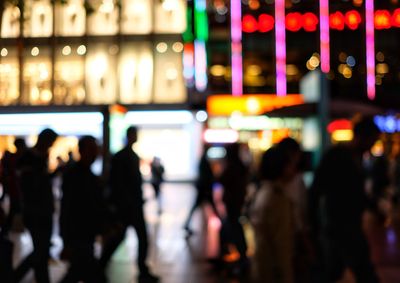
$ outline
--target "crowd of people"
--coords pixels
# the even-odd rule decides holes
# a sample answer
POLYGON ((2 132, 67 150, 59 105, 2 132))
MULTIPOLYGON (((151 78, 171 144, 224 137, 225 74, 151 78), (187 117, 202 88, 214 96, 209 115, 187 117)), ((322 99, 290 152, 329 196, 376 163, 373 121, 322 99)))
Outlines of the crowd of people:
MULTIPOLYGON (((298 142, 291 138, 285 138, 262 155, 255 178, 251 176, 250 169, 241 156, 240 145, 236 143, 227 145, 221 174, 215 174, 208 159, 206 146, 199 163, 199 173, 196 181, 197 197, 183 226, 188 236, 192 235, 191 220, 194 211, 204 203, 210 204, 215 214, 221 220, 219 264, 224 265, 224 255, 235 249, 239 257, 229 268, 235 276, 250 275, 253 283, 335 282, 343 276, 345 268, 349 267, 358 283, 380 282, 370 258, 368 242, 362 228, 362 217, 370 202, 365 191, 366 172, 363 159, 379 136, 379 131, 371 119, 363 119, 354 126, 354 139, 349 143, 334 146, 326 151, 314 173, 314 181, 308 190, 303 180, 304 155, 298 142), (247 216, 254 231, 255 253, 249 258, 248 247, 242 223, 243 215, 247 216), (223 187, 222 208, 217 207, 213 197, 213 188, 217 182, 223 187), (247 190, 249 182, 256 180, 257 190, 249 201, 247 190)), ((126 134, 126 146, 111 158, 109 180, 105 181, 91 171, 91 166, 98 156, 98 143, 93 136, 83 136, 78 140, 79 160, 65 164, 53 172, 49 172, 48 165, 49 150, 59 136, 52 129, 45 129, 39 134, 36 145, 29 149, 22 139, 15 139, 16 153, 5 153, 2 161, 1 183, 10 200, 10 207, 7 213, 0 207, 0 281, 5 283, 21 281, 29 269, 33 269, 37 283, 50 283, 48 262, 53 228, 54 198, 52 192, 52 180, 57 174, 62 176, 62 188, 61 208, 59 218, 60 232, 64 245, 62 257, 69 261, 69 268, 61 282, 107 282, 106 268, 113 254, 124 239, 128 227, 134 227, 138 238, 138 282, 159 282, 159 278, 151 272, 146 262, 149 243, 143 209, 143 178, 139 169, 140 158, 131 147, 137 140, 137 127, 128 127, 126 134), (24 226, 31 234, 34 251, 15 268, 11 265, 12 244, 7 238, 16 217, 21 215, 24 226), (100 234, 103 245, 100 257, 94 257, 94 243, 100 234)), ((164 169, 159 159, 155 158, 152 164, 152 182, 158 201, 161 214, 160 185, 163 180, 164 169)))

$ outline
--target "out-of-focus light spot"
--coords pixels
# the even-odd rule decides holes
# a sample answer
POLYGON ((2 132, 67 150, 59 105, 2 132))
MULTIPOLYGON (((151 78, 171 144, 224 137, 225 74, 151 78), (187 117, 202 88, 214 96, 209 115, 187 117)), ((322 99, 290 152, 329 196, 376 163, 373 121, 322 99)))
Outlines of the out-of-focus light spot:
POLYGON ((2 48, 0 52, 0 54, 2 57, 6 57, 8 54, 8 50, 6 48, 2 48))
POLYGON ((355 58, 352 56, 348 56, 346 60, 347 65, 351 67, 354 67, 356 63, 355 58))
POLYGON ((379 30, 392 28, 391 27, 391 16, 388 10, 378 10, 376 12, 375 10, 374 22, 375 28, 379 30))
POLYGON ((353 5, 357 7, 358 7, 362 6, 363 2, 363 0, 353 0, 353 5))
POLYGON ((333 140, 338 142, 341 141, 349 141, 353 139, 353 131, 351 130, 337 130, 332 133, 332 138, 333 140))
POLYGON ((373 156, 378 157, 383 155, 384 153, 384 146, 382 142, 383 141, 378 140, 373 146, 371 149, 371 152, 373 156))
POLYGON ((246 70, 246 74, 252 76, 257 76, 261 75, 262 71, 262 68, 258 65, 252 65, 248 66, 246 70))
POLYGON ((396 27, 400 27, 400 8, 396 9, 395 9, 392 16, 392 25, 396 27))
POLYGON ((317 56, 313 55, 309 60, 310 64, 312 67, 317 68, 319 66, 320 62, 319 58, 317 56))
POLYGON ((249 8, 252 10, 256 10, 260 8, 260 4, 259 0, 249 0, 249 8))
POLYGON ((343 71, 343 75, 346 79, 350 79, 352 76, 352 69, 347 66, 346 66, 343 71))
POLYGON ((78 56, 79 55, 84 55, 86 52, 86 46, 84 45, 80 45, 77 49, 78 56))
POLYGON ((62 54, 66 56, 70 55, 71 53, 71 47, 67 45, 68 46, 65 46, 62 50, 62 54))
POLYGON ((356 30, 359 26, 362 20, 361 21, 361 16, 359 12, 354 10, 353 10, 346 12, 345 17, 346 25, 352 30, 356 30))
POLYGON ((38 56, 40 51, 38 47, 33 47, 31 51, 31 55, 34 56, 38 56))
POLYGON ((316 67, 315 67, 310 64, 310 60, 307 60, 307 61, 306 65, 307 69, 311 71, 311 70, 315 70, 316 67))
POLYGON ((303 15, 303 27, 305 31, 310 32, 316 31, 319 20, 317 16, 315 14, 308 12, 303 15))
POLYGON ((244 15, 242 19, 242 28, 243 32, 249 33, 253 33, 253 32, 257 31, 258 27, 258 23, 256 19, 255 19, 253 15, 244 15))
POLYGON ((184 45, 180 42, 175 42, 172 47, 173 51, 177 53, 179 53, 183 51, 184 47, 184 45))
POLYGON ((389 72, 389 68, 388 64, 384 63, 381 63, 377 64, 376 68, 376 72, 379 74, 387 74, 389 72))
POLYGON ((212 76, 216 76, 216 77, 220 76, 224 76, 226 72, 226 67, 222 65, 214 65, 210 67, 210 73, 212 76))
POLYGON ((234 143, 238 141, 239 139, 239 135, 237 131, 229 129, 207 129, 204 133, 204 141, 208 143, 234 143))
POLYGON ((382 76, 378 75, 376 77, 376 85, 382 85, 382 76))
POLYGON ((345 18, 344 16, 341 12, 337 11, 329 16, 329 20, 330 28, 337 30, 344 30, 345 22, 345 18))
POLYGON ((294 76, 298 75, 299 71, 296 65, 292 64, 288 64, 287 67, 287 75, 290 76, 294 76))
POLYGON ((347 55, 345 52, 340 52, 339 57, 339 61, 343 63, 345 63, 347 59, 348 56, 347 55))
POLYGON ((168 47, 168 46, 165 42, 161 42, 157 44, 156 48, 157 52, 161 53, 165 53, 167 51, 168 47))
POLYGON ((207 153, 207 157, 211 159, 221 159, 225 157, 226 156, 226 152, 225 148, 221 147, 212 147, 208 149, 207 153))
POLYGON ((259 101, 257 99, 253 99, 252 98, 248 99, 246 104, 247 110, 250 113, 254 114, 259 113, 259 112, 261 108, 259 101))
POLYGON ((109 51, 110 55, 114 55, 118 54, 119 50, 119 49, 118 45, 115 44, 113 45, 109 48, 109 51))
POLYGON ((208 115, 206 111, 200 110, 202 111, 198 111, 195 116, 197 121, 200 122, 204 122, 208 119, 208 115))
POLYGON ((384 53, 382 52, 378 52, 376 55, 376 60, 379 62, 384 62, 385 58, 384 53))
POLYGON ((298 12, 294 12, 292 13, 288 13, 286 16, 286 29, 293 32, 299 31, 303 25, 303 19, 302 15, 298 12))
POLYGON ((273 16, 266 14, 261 14, 258 19, 258 28, 259 32, 268 32, 274 29, 275 21, 273 16))

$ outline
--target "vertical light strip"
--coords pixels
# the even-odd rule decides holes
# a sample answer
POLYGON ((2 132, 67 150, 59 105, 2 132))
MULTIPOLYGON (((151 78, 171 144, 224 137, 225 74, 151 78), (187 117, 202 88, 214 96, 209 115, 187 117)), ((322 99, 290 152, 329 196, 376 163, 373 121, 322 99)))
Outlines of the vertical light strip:
POLYGON ((374 0, 366 0, 365 3, 366 25, 366 55, 367 77, 367 92, 368 98, 372 100, 375 98, 376 90, 375 85, 376 81, 375 74, 375 45, 374 22, 374 0))
POLYGON ((231 0, 231 57, 232 81, 232 93, 234 96, 238 96, 242 95, 243 91, 243 74, 242 51, 242 34, 241 11, 241 0, 231 0))
POLYGON ((286 86, 286 43, 285 12, 285 0, 275 0, 275 26, 276 58, 276 91, 278 96, 285 96, 287 91, 286 86))
POLYGON ((194 87, 194 77, 195 73, 194 64, 194 44, 192 43, 185 43, 184 45, 183 60, 183 68, 184 66, 183 74, 185 81, 187 87, 194 87))
POLYGON ((329 0, 320 0, 320 46, 321 68, 322 72, 327 73, 330 71, 330 45, 329 22, 329 0))
POLYGON ((195 67, 195 85, 197 90, 200 91, 205 91, 207 87, 207 64, 206 45, 204 41, 196 40, 195 39, 194 45, 195 67))
POLYGON ((194 5, 195 33, 196 38, 200 40, 206 41, 208 40, 209 30, 208 25, 207 8, 206 10, 207 6, 206 0, 195 0, 194 5))

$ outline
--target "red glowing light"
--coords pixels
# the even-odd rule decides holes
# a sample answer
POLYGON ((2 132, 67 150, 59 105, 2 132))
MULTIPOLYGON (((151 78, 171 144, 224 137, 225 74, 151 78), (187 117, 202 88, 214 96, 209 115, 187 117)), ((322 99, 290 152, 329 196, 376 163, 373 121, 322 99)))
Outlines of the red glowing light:
POLYGON ((345 17, 346 25, 352 30, 356 30, 359 26, 362 20, 361 21, 361 16, 359 12, 354 10, 353 10, 346 12, 345 17))
POLYGON ((350 120, 342 119, 338 119, 340 120, 335 120, 328 124, 327 129, 329 133, 332 133, 337 130, 351 130, 352 128, 352 124, 350 120))
POLYGON ((303 15, 303 27, 305 31, 310 32, 316 31, 319 20, 317 16, 315 14, 308 12, 303 15))
POLYGON ((275 21, 273 16, 266 14, 261 14, 258 19, 258 30, 261 32, 268 32, 274 29, 274 27, 275 21))
POLYGON ((258 27, 258 24, 256 19, 251 15, 244 15, 242 21, 242 28, 243 32, 249 33, 253 33, 253 32, 257 31, 258 27))
POLYGON ((392 25, 395 27, 400 27, 400 9, 395 9, 397 10, 394 10, 392 17, 392 25))
POLYGON ((340 12, 336 12, 330 15, 330 25, 331 29, 340 30, 344 30, 345 23, 345 19, 344 15, 340 12))
POLYGON ((294 32, 296 32, 300 30, 303 25, 303 17, 300 13, 296 12, 292 13, 288 13, 286 16, 286 26, 287 30, 294 32))
POLYGON ((375 13, 374 21, 375 25, 375 28, 379 30, 392 28, 391 27, 391 16, 388 10, 377 10, 375 13))

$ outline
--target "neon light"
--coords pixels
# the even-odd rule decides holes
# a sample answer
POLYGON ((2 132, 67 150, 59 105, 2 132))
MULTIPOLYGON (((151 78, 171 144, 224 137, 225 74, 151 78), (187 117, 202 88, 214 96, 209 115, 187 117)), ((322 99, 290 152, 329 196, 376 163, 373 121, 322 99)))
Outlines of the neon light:
POLYGON ((183 60, 183 68, 184 66, 183 74, 187 86, 189 87, 193 87, 194 85, 195 66, 194 57, 194 47, 193 43, 187 43, 184 45, 183 60))
POLYGON ((376 81, 375 74, 375 50, 374 19, 374 0, 366 0, 365 3, 366 25, 366 55, 367 77, 367 94, 369 99, 374 100, 376 92, 375 85, 376 81))
POLYGON ((392 28, 391 27, 391 16, 388 10, 377 10, 375 13, 374 24, 375 22, 375 28, 379 30, 392 28))
POLYGON ((252 33, 258 30, 258 23, 256 19, 251 15, 245 15, 244 17, 243 15, 242 28, 243 32, 250 33, 252 33))
POLYGON ((308 12, 303 15, 303 26, 304 30, 308 32, 312 32, 316 31, 318 23, 318 18, 315 14, 308 12))
POLYGON ((206 1, 207 0, 195 0, 194 4, 195 10, 194 9, 195 27, 195 34, 197 39, 200 40, 207 41, 208 39, 208 20, 206 6, 207 8, 206 1))
POLYGON ((192 31, 193 29, 193 15, 192 17, 193 8, 188 5, 186 13, 186 20, 187 26, 185 31, 182 35, 183 41, 186 42, 192 42, 194 39, 194 35, 192 31))
POLYGON ((352 30, 356 30, 361 22, 361 16, 358 11, 352 10, 345 13, 345 21, 347 26, 352 30))
POLYGON ((275 22, 274 18, 270 15, 266 14, 261 14, 258 19, 258 26, 259 32, 268 32, 272 30, 273 30, 275 22))
POLYGON ((232 86, 232 94, 235 96, 240 96, 243 92, 243 81, 242 50, 242 42, 241 44, 242 36, 241 9, 241 0, 231 0, 231 56, 232 56, 231 60, 232 78, 231 76, 232 86))
POLYGON ((275 20, 276 18, 275 27, 275 31, 276 53, 276 91, 278 96, 285 96, 287 91, 286 88, 286 39, 285 20, 286 22, 285 13, 285 0, 275 0, 275 20))
POLYGON ((207 129, 204 133, 203 137, 205 142, 210 143, 234 143, 238 141, 239 137, 239 135, 237 131, 230 129, 207 129))
POLYGON ((207 62, 206 45, 204 41, 195 40, 194 45, 195 70, 195 85, 197 90, 201 92, 206 90, 208 81, 207 76, 207 62))
POLYGON ((295 13, 288 13, 286 17, 286 29, 290 31, 295 32, 299 31, 303 25, 303 18, 301 14, 297 12, 293 12, 295 13))
POLYGON ((327 73, 330 71, 330 45, 329 22, 330 21, 329 14, 329 0, 320 0, 320 54, 321 68, 322 72, 327 73))

